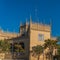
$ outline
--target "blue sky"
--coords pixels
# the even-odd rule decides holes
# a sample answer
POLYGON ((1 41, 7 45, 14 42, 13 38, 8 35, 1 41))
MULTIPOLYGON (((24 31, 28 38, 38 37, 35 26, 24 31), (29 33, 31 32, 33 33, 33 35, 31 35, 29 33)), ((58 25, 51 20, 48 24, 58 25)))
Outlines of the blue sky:
POLYGON ((45 20, 45 23, 49 23, 50 19, 52 20, 52 35, 55 36, 60 36, 60 0, 0 0, 0 27, 4 30, 6 31, 8 28, 8 31, 15 32, 13 31, 18 32, 19 30, 20 22, 23 22, 24 23, 27 17, 28 21, 29 21, 30 14, 31 14, 33 21, 37 21, 38 18, 40 22, 44 22, 45 20), (34 10, 38 9, 37 10, 37 11, 34 10))

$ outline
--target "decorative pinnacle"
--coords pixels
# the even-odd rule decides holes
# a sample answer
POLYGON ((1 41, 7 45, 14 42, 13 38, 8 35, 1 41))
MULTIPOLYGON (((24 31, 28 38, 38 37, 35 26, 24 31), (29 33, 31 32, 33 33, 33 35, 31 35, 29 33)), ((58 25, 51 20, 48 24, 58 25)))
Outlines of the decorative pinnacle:
POLYGON ((26 19, 26 24, 27 22, 27 17, 26 19))
POLYGON ((32 18, 30 13, 30 24, 32 22, 32 18))
POLYGON ((50 19, 50 26, 52 26, 52 19, 50 19))
POLYGON ((22 26, 22 22, 20 20, 20 26, 22 26))

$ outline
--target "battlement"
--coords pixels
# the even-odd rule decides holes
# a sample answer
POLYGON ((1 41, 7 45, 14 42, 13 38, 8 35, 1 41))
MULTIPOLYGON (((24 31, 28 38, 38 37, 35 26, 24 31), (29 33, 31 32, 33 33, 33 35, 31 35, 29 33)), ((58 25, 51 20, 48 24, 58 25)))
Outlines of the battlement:
POLYGON ((23 32, 28 30, 28 27, 30 29, 37 30, 50 32, 51 30, 51 25, 39 23, 31 22, 30 23, 26 22, 26 23, 21 25, 20 28, 20 32, 22 32, 23 34, 23 32))
POLYGON ((33 21, 30 25, 30 29, 38 30, 45 31, 51 31, 51 26, 46 24, 38 23, 33 23, 33 21))
POLYGON ((8 31, 3 31, 1 28, 0 33, 0 40, 8 39, 16 37, 20 34, 17 33, 10 32, 8 31))

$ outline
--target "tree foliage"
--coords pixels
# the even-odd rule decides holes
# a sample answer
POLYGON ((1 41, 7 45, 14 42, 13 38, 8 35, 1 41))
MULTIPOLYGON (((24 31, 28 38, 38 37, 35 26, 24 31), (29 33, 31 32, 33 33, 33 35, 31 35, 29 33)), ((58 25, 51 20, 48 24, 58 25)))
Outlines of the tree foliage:
POLYGON ((8 41, 4 40, 0 40, 0 48, 1 52, 6 52, 10 51, 10 43, 8 41))
POLYGON ((33 56, 37 56, 38 58, 38 60, 39 60, 40 55, 43 51, 43 47, 40 45, 36 45, 38 46, 34 46, 32 47, 33 55, 33 56))
MULTIPOLYGON (((49 59, 52 58, 53 60, 53 53, 54 49, 57 49, 57 40, 53 40, 49 39, 47 40, 45 40, 44 48, 47 49, 45 48, 49 48, 49 52, 47 53, 49 57, 49 59)), ((55 52, 54 52, 55 54, 57 53, 55 52)))
POLYGON ((60 54, 60 36, 58 38, 57 36, 58 43, 58 45, 57 50, 59 56, 60 54))
POLYGON ((24 52, 24 50, 20 44, 16 44, 15 47, 16 48, 15 51, 18 52, 24 52))
POLYGON ((45 42, 44 47, 47 48, 48 46, 49 49, 54 48, 58 47, 57 46, 57 41, 52 40, 48 39, 49 40, 45 40, 45 42))

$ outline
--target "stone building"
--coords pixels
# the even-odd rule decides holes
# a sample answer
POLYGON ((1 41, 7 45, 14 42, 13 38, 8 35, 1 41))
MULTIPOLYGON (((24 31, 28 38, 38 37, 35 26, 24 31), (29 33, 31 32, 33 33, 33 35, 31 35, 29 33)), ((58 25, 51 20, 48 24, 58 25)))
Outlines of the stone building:
MULTIPOLYGON (((14 33, 12 33, 0 31, 0 40, 5 40, 9 41, 12 47, 10 48, 12 49, 10 54, 12 59, 16 59, 27 60, 37 60, 37 57, 33 57, 31 51, 32 51, 32 47, 38 45, 43 45, 44 44, 44 40, 51 39, 56 40, 56 38, 51 37, 51 25, 44 24, 40 23, 33 23, 31 17, 30 19, 30 23, 26 22, 25 24, 20 24, 19 34, 18 32, 18 34, 14 33), (16 53, 14 49, 17 49, 13 47, 18 44, 20 44, 24 50, 24 52, 20 53, 16 53)), ((41 54, 40 59, 41 60, 43 60, 43 54, 41 54)), ((44 54, 44 60, 46 60, 46 56, 44 54)), ((5 56, 10 56, 8 54, 5 56)), ((44 52, 45 52, 45 51, 44 50, 44 52)), ((9 59, 9 58, 8 57, 8 59, 9 59)))

